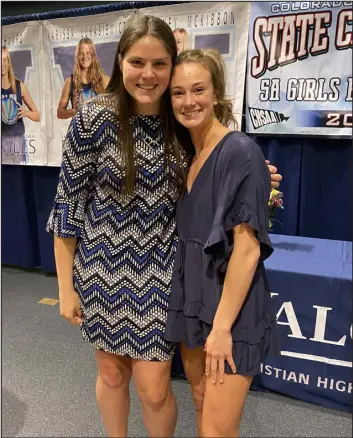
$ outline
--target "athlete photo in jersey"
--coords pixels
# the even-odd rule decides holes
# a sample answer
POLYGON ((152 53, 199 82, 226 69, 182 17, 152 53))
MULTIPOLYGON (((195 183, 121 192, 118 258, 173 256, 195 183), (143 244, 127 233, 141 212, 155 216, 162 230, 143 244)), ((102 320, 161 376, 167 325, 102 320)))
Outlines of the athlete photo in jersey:
POLYGON ((60 119, 68 119, 73 117, 77 111, 80 105, 99 94, 104 93, 109 82, 110 78, 105 72, 101 65, 97 56, 95 44, 90 38, 82 38, 76 46, 73 73, 65 80, 57 110, 57 117, 60 119), (68 107, 70 103, 71 108, 68 107))
POLYGON ((2 163, 7 164, 26 164, 28 161, 28 155, 25 136, 25 126, 23 120, 26 117, 35 122, 40 122, 40 114, 25 84, 15 76, 9 51, 6 47, 2 47, 2 62, 1 66, 2 76, 2 85, 1 89, 2 103, 1 137, 2 143, 2 163))

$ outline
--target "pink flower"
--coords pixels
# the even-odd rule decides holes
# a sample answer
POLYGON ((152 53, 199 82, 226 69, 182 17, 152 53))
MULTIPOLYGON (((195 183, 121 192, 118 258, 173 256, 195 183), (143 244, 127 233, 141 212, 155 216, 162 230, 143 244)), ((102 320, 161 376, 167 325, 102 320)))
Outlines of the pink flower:
POLYGON ((277 199, 276 198, 275 203, 276 207, 282 207, 283 203, 283 199, 281 198, 277 199))

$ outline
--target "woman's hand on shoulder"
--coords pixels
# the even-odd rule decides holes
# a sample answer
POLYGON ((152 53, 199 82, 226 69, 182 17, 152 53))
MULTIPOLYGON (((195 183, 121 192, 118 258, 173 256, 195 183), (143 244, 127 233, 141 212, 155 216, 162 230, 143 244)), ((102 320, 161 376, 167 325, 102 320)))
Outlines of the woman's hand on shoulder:
POLYGON ((275 166, 271 165, 269 160, 266 160, 266 163, 269 169, 271 177, 271 187, 274 188, 278 188, 282 179, 282 175, 277 173, 277 169, 275 166))

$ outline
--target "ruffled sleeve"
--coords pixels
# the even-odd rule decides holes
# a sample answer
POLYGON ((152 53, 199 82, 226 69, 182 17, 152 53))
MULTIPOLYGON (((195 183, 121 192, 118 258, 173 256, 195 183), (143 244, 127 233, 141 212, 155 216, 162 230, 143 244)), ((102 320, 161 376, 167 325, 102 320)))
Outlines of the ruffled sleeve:
POLYGON ((249 137, 241 133, 234 133, 226 139, 221 151, 215 172, 216 172, 217 192, 216 212, 214 218, 212 228, 204 248, 205 253, 218 260, 219 266, 224 261, 229 258, 233 249, 233 235, 232 230, 237 224, 246 223, 256 231, 256 236, 260 243, 261 254, 259 260, 264 261, 273 251, 268 233, 268 202, 270 194, 270 174, 261 150, 257 144, 249 137))
POLYGON ((81 236, 81 230, 83 229, 87 200, 94 173, 95 173, 98 150, 97 142, 92 133, 91 125, 89 115, 90 105, 84 105, 81 110, 76 113, 71 122, 67 133, 64 145, 62 161, 57 189, 52 209, 46 227, 46 231, 53 233, 61 237, 73 238, 77 238, 81 236))

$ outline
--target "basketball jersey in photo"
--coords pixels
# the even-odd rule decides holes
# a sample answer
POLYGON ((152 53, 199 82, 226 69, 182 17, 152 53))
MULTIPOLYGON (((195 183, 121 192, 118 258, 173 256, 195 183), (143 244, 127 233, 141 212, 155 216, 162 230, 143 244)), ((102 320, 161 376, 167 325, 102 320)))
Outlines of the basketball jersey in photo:
MULTIPOLYGON (((80 87, 79 105, 81 105, 92 98, 96 96, 97 96, 97 94, 91 87, 91 83, 85 84, 81 82, 80 87)), ((70 90, 69 96, 72 107, 73 107, 74 103, 74 90, 73 79, 73 75, 71 75, 70 90)))
POLYGON ((19 107, 17 103, 22 106, 22 98, 20 81, 16 78, 16 94, 14 94, 11 88, 5 89, 1 88, 2 110, 2 121, 1 126, 2 132, 2 136, 6 135, 13 136, 23 135, 25 131, 24 123, 22 119, 18 119, 18 113, 19 107))

